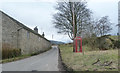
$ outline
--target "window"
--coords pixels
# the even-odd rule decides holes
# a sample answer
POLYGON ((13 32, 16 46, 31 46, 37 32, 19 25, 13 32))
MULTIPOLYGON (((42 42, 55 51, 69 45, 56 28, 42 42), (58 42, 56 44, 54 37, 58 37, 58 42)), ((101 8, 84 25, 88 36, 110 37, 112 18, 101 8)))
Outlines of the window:
POLYGON ((40 36, 38 40, 40 41, 40 36))
POLYGON ((27 36, 28 40, 30 37, 30 33, 31 32, 27 31, 27 36))

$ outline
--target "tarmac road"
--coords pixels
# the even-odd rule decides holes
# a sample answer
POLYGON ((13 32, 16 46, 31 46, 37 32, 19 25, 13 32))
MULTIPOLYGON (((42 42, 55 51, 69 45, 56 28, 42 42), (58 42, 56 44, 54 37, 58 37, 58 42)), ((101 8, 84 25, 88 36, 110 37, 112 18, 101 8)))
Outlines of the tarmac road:
POLYGON ((0 64, 0 73, 2 72, 2 64, 0 64))
POLYGON ((59 54, 57 46, 53 46, 52 49, 44 53, 34 56, 32 56, 32 57, 17 61, 8 63, 2 64, 2 71, 59 71, 58 66, 58 54, 59 54))

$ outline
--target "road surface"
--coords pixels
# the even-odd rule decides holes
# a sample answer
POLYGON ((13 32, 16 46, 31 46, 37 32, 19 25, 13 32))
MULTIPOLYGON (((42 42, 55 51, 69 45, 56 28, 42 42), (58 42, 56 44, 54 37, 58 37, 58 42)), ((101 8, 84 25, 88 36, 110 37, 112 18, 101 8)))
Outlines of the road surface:
POLYGON ((0 73, 2 72, 2 64, 0 64, 0 73))
POLYGON ((2 70, 5 71, 59 71, 58 66, 58 50, 57 46, 53 46, 52 49, 44 53, 40 54, 39 55, 28 58, 21 60, 13 62, 2 64, 2 70))

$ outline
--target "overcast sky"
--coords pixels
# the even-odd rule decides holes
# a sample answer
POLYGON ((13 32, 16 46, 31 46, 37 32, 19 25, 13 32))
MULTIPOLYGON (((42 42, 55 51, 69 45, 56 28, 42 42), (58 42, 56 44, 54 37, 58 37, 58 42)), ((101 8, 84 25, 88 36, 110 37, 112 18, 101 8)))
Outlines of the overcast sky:
MULTIPOLYGON (((10 16, 14 18, 22 23, 32 29, 37 26, 39 30, 39 32, 41 35, 43 31, 45 33, 45 37, 49 40, 57 40, 58 41, 69 42, 71 41, 67 35, 59 34, 57 34, 57 29, 54 28, 54 24, 52 24, 53 18, 53 14, 57 13, 56 12, 55 8, 54 8, 56 5, 56 0, 18 0, 20 1, 16 0, 2 0, 4 1, 0 1, 1 4, 0 9, 1 10, 10 16), (53 35, 53 39, 52 39, 52 35, 53 35)), ((114 25, 112 25, 113 31, 112 29, 111 34, 117 34, 118 30, 116 24, 118 24, 118 1, 120 0, 88 0, 88 8, 89 8, 93 11, 95 18, 99 18, 103 16, 109 16, 110 19, 113 24, 114 22, 114 25)))

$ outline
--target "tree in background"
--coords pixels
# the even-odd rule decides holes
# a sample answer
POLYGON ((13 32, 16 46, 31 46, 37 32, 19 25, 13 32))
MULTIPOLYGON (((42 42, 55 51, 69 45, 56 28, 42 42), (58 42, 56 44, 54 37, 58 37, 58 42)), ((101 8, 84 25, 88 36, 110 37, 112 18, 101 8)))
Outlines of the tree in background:
POLYGON ((111 23, 108 16, 103 16, 105 17, 101 17, 98 21, 97 19, 94 23, 94 26, 95 30, 94 28, 96 35, 101 36, 103 36, 107 34, 112 30, 111 25, 113 25, 113 23, 111 23))
POLYGON ((53 23, 55 24, 55 28, 59 29, 58 33, 63 33, 68 34, 68 35, 72 41, 76 36, 80 36, 82 32, 83 32, 88 28, 85 26, 89 25, 91 17, 91 13, 92 13, 87 7, 87 2, 81 1, 82 2, 60 2, 58 3, 56 8, 58 11, 54 16, 54 21, 53 23), (73 22, 74 21, 75 21, 74 28, 74 37, 73 34, 73 22), (73 3, 74 3, 74 7, 73 8, 73 3), (73 20, 73 16, 74 16, 74 20, 73 20), (74 11, 71 10, 75 9, 74 10, 74 11))
MULTIPOLYGON (((98 40, 97 36, 103 36, 107 34, 112 30, 111 26, 112 24, 109 19, 108 16, 101 17, 100 19, 96 20, 95 21, 93 16, 92 18, 92 13, 90 9, 87 8, 87 2, 81 1, 79 2, 59 2, 56 7, 57 12, 54 16, 53 15, 54 19, 53 23, 55 24, 55 28, 59 29, 58 33, 63 33, 68 34, 68 35, 72 41, 76 36, 82 36, 82 38, 88 38, 84 41, 87 41, 87 45, 91 46, 92 49, 94 49, 98 46, 100 46, 99 48, 101 49, 101 44, 99 43, 102 43, 102 49, 104 49, 104 42, 107 43, 110 41, 108 40, 100 39, 104 37, 102 37, 98 40), (73 23, 74 25, 74 33, 73 30, 73 23), (99 45, 96 45, 97 44, 99 45)), ((74 50, 74 43, 73 45, 73 52, 74 50)), ((110 42, 108 45, 108 47, 110 43, 111 44, 110 42)))
POLYGON ((105 17, 101 17, 100 19, 91 18, 91 21, 87 27, 87 29, 84 33, 86 38, 87 37, 91 37, 96 36, 94 37, 98 36, 102 36, 106 35, 112 30, 111 25, 113 25, 113 23, 111 23, 108 16, 103 16, 105 17))
POLYGON ((91 36, 93 37, 94 35, 97 36, 101 36, 99 38, 95 39, 95 38, 90 38, 93 39, 89 41, 91 42, 90 45, 93 43, 93 46, 97 46, 98 44, 98 48, 101 50, 105 50, 106 48, 106 50, 112 48, 112 44, 113 45, 111 40, 107 38, 109 38, 109 36, 105 36, 112 30, 111 25, 114 23, 111 23, 108 16, 104 16, 104 17, 99 18, 101 19, 94 20, 90 23, 94 26, 92 28, 94 29, 91 29, 91 33, 93 34, 95 34, 91 36), (92 42, 93 40, 97 42, 92 42))

